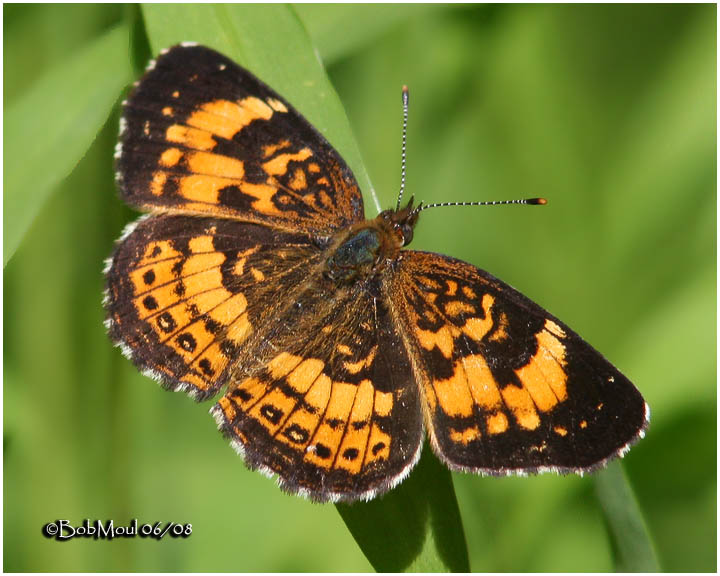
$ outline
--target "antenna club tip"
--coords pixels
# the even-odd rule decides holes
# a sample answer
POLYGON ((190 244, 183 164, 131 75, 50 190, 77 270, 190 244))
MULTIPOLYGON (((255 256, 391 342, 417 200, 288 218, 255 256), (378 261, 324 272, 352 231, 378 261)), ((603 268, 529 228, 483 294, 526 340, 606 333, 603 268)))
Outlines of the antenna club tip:
POLYGON ((546 205, 548 201, 544 198, 532 198, 527 201, 528 204, 537 205, 546 205))
POLYGON ((403 85, 402 88, 402 92, 404 93, 408 93, 409 91, 409 89, 407 85, 403 85))

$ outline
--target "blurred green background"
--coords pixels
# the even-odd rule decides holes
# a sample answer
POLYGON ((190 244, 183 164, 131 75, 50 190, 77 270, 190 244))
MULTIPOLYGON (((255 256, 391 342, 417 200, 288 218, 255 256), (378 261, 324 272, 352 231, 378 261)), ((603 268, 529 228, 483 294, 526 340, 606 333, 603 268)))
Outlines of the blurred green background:
MULTIPOLYGON (((401 85, 411 86, 407 190, 425 202, 545 196, 546 208, 509 207, 437 210, 423 213, 413 246, 468 260, 513 285, 574 328, 631 378, 653 408, 649 434, 622 462, 639 509, 639 532, 648 536, 660 569, 670 571, 716 571, 716 5, 649 5, 333 6, 303 5, 291 7, 227 6, 196 10, 198 38, 223 32, 251 68, 308 115, 348 159, 364 189, 368 216, 376 212, 366 172, 382 207, 394 205, 400 172, 401 85), (315 49, 333 85, 301 82, 306 69, 287 71, 286 54, 316 64, 315 49), (242 37, 243 25, 268 31, 261 42, 242 37), (299 48, 282 29, 287 21, 306 39, 299 48)), ((121 94, 174 24, 183 29, 173 8, 106 5, 4 5, 4 570, 11 571, 364 571, 373 569, 333 505, 316 505, 282 493, 272 481, 247 470, 219 434, 206 409, 181 395, 166 393, 132 367, 110 343, 102 326, 103 263, 125 224, 137 216, 123 205, 114 190, 112 164, 121 94), (53 520, 111 519, 123 524, 136 516, 142 522, 191 522, 195 530, 189 539, 54 542, 42 536, 42 525, 53 520)), ((453 473, 472 571, 608 571, 619 567, 624 538, 593 477, 484 478, 453 473)))

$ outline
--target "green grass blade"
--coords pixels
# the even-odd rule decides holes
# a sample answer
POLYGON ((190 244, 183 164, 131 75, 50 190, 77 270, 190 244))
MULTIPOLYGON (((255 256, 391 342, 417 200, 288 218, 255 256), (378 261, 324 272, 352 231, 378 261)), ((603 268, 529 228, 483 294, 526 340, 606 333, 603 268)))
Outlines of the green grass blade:
POLYGON ((24 96, 19 98, 6 111, 3 140, 9 144, 5 150, 3 261, 4 267, 14 253, 38 212, 52 191, 73 169, 85 153, 107 118, 121 90, 128 82, 131 76, 128 61, 128 32, 124 26, 118 26, 87 45, 72 58, 55 66, 37 80, 24 96))
POLYGON ((399 486, 382 497, 368 503, 338 504, 337 509, 369 561, 378 572, 469 572, 469 561, 463 528, 450 472, 434 455, 427 444, 420 461, 407 479, 399 486))
POLYGON ((604 513, 616 558, 616 569, 621 572, 660 572, 659 562, 641 512, 630 485, 620 463, 615 461, 608 468, 597 474, 595 482, 596 491, 604 513))
POLYGON ((325 63, 329 65, 356 52, 369 44, 377 37, 412 18, 419 18, 432 11, 447 10, 447 6, 434 4, 412 5, 390 4, 297 4, 295 8, 306 26, 325 63))
POLYGON ((5 109, 26 93, 43 74, 72 57, 78 51, 120 22, 123 8, 118 4, 85 3, 29 4, 7 4, 3 5, 3 46, 5 55, 3 59, 3 97, 5 109))
MULTIPOLYGON (((183 41, 195 41, 215 48, 247 67, 291 102, 326 136, 350 165, 363 190, 376 201, 341 104, 318 59, 306 31, 292 9, 282 6, 154 5, 147 5, 142 8, 153 53, 183 41)), ((400 489, 377 502, 338 507, 353 535, 376 569, 466 570, 468 566, 464 537, 450 475, 430 454, 426 454, 418 469, 400 489), (377 521, 396 524, 399 529, 390 531, 403 538, 404 554, 398 555, 398 547, 386 537, 378 537, 377 521)))
POLYGON ((184 41, 194 41, 216 49, 250 70, 290 102, 318 129, 339 152, 351 168, 366 198, 372 199, 372 205, 367 206, 369 213, 380 208, 366 172, 342 105, 317 56, 306 30, 292 8, 280 5, 228 5, 155 4, 143 6, 143 13, 152 50, 156 54, 162 49, 184 41))

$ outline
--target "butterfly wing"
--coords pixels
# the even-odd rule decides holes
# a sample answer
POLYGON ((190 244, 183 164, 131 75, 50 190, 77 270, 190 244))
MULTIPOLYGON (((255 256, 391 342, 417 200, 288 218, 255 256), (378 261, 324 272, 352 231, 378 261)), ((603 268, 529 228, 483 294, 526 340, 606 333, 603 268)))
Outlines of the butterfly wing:
POLYGON ((341 287, 321 274, 329 251, 329 235, 363 219, 362 199, 352 173, 328 143, 286 101, 245 70, 214 51, 198 46, 175 46, 150 67, 125 104, 117 157, 118 180, 124 200, 134 206, 154 213, 127 229, 108 264, 105 307, 110 335, 137 366, 172 390, 184 390, 197 399, 209 398, 229 383, 228 389, 213 410, 219 425, 251 467, 277 475, 282 487, 318 500, 358 500, 386 491, 407 475, 421 453, 423 430, 420 397, 412 379, 409 357, 379 292, 378 279, 341 287))
POLYGON ((161 54, 138 83, 125 103, 117 153, 117 177, 124 200, 139 209, 222 216, 324 235, 364 218, 362 198, 353 175, 337 152, 290 104, 250 73, 219 53, 202 46, 178 45, 161 54))
POLYGON ((426 422, 434 450, 451 468, 490 474, 524 473, 551 470, 563 472, 590 470, 623 453, 643 434, 649 415, 644 400, 632 383, 572 330, 512 288, 470 264, 433 253, 405 251, 399 259, 386 287, 409 348, 418 360, 415 369, 426 406, 426 422))
POLYGON ((256 366, 235 374, 228 391, 213 410, 219 426, 251 467, 277 477, 282 488, 321 501, 368 499, 391 488, 405 478, 419 458, 424 434, 420 398, 412 377, 409 356, 385 303, 373 294, 379 294, 377 280, 339 288, 335 283, 320 277, 308 290, 297 296, 294 304, 275 319, 274 328, 265 332, 262 346, 255 348, 256 366))
POLYGON ((105 305, 110 336, 140 369, 159 380, 169 389, 184 390, 199 399, 213 395, 227 380, 230 370, 253 335, 269 322, 281 302, 291 299, 293 290, 320 259, 322 252, 306 235, 277 231, 261 225, 224 219, 170 215, 157 215, 133 224, 118 246, 106 269, 107 287, 105 305))
POLYGON ((141 370, 160 380, 166 388, 185 391, 200 401, 214 395, 227 383, 228 389, 213 411, 221 429, 250 466, 278 476, 282 488, 320 501, 367 499, 392 487, 406 476, 419 457, 423 434, 420 396, 412 378, 409 356, 384 302, 379 297, 378 279, 341 287, 321 274, 328 252, 303 234, 285 233, 265 226, 219 218, 157 215, 140 221, 118 246, 107 271, 106 307, 110 335, 141 370))

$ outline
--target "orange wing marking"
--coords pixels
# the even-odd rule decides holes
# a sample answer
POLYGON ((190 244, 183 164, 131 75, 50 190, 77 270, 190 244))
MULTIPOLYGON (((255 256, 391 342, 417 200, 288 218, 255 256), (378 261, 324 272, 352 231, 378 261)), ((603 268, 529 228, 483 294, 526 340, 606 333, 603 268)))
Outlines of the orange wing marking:
POLYGON ((306 147, 295 153, 287 153, 279 154, 262 165, 263 169, 269 177, 268 182, 273 188, 273 193, 276 189, 283 191, 290 197, 304 204, 314 210, 331 215, 333 211, 317 204, 314 194, 300 195, 298 191, 305 190, 307 186, 307 181, 304 169, 300 167, 296 168, 290 181, 288 187, 276 180, 275 176, 287 174, 289 162, 294 161, 301 162, 312 156, 312 151, 306 147))
POLYGON ((260 246, 257 245, 244 251, 237 252, 237 261, 234 267, 233 272, 236 276, 243 276, 245 267, 248 258, 254 254, 259 250, 260 246))
POLYGON ((559 403, 567 399, 567 391, 566 387, 567 375, 563 368, 565 364, 565 347, 548 327, 548 321, 546 321, 546 328, 536 335, 538 346, 537 352, 526 365, 515 371, 523 384, 530 394, 535 404, 540 411, 547 412, 559 403))
POLYGON ((344 469, 353 474, 359 474, 362 468, 370 432, 369 423, 372 417, 374 401, 374 388, 369 380, 364 380, 359 384, 350 415, 345 427, 344 435, 337 453, 335 463, 336 467, 344 469))
POLYGON ((503 412, 497 412, 490 415, 486 418, 486 423, 489 434, 499 434, 507 431, 509 425, 507 417, 503 412))
POLYGON ((162 153, 160 160, 161 165, 165 167, 172 167, 178 164, 179 160, 183 157, 183 153, 180 149, 176 148, 169 148, 162 153))
POLYGON ((243 179, 245 175, 244 165, 242 161, 227 156, 205 152, 192 152, 187 155, 188 168, 196 174, 239 180, 243 179))
POLYGON ((267 102, 273 110, 274 110, 278 112, 286 113, 288 110, 286 106, 280 101, 276 99, 270 98, 267 101, 267 102))
MULTIPOLYGON (((472 317, 468 318, 462 327, 456 326, 433 302, 429 300, 414 287, 416 291, 425 301, 441 318, 445 319, 446 324, 436 332, 416 328, 416 334, 421 346, 427 350, 437 347, 446 358, 451 358, 454 350, 454 340, 463 334, 477 341, 482 340, 493 327, 493 322, 491 314, 491 310, 494 303, 494 297, 487 293, 483 295, 481 305, 484 312, 484 318, 472 317)), ((457 289, 457 284, 454 285, 453 294, 457 289)))
POLYGON ((217 144, 210 132, 178 124, 174 124, 167 128, 165 137, 167 141, 184 145, 189 148, 206 151, 214 148, 217 144))
POLYGON ((461 443, 465 445, 475 440, 481 436, 480 430, 477 425, 475 425, 462 430, 458 430, 452 427, 450 433, 450 438, 453 442, 457 443, 461 443))
MULTIPOLYGON (((344 362, 344 368, 351 374, 356 374, 360 372, 363 368, 370 367, 374 360, 377 350, 377 346, 373 347, 365 358, 353 363, 351 362, 344 362)), ((344 345, 338 345, 337 347, 338 351, 342 353, 340 347, 344 345)))
POLYGON ((307 458, 306 448, 312 435, 319 425, 330 398, 332 385, 330 378, 325 373, 320 373, 310 387, 304 397, 304 404, 300 402, 288 416, 280 431, 279 438, 289 437, 297 447, 305 452, 304 458, 307 458), (292 430, 297 431, 293 436, 292 430))
POLYGON ((330 422, 335 420, 346 423, 349 417, 357 390, 357 386, 350 384, 330 381, 330 396, 319 424, 315 430, 307 447, 305 455, 305 459, 317 466, 327 469, 331 469, 341 441, 343 431, 330 425, 330 422))
POLYGON ((187 125, 219 136, 229 140, 253 121, 258 119, 269 120, 273 114, 273 109, 257 97, 249 97, 237 102, 225 100, 217 100, 203 104, 200 109, 192 113, 186 121, 187 125))
POLYGON ((540 425, 540 420, 533 401, 527 389, 510 384, 501 390, 502 395, 505 403, 512 412, 515 418, 521 427, 530 430, 534 430, 540 425))
POLYGON ((301 162, 312 156, 312 151, 308 148, 304 148, 296 153, 287 153, 279 154, 270 160, 262 164, 263 170, 270 176, 282 175, 286 173, 290 161, 294 161, 301 162))
POLYGON ((269 158, 274 155, 278 151, 290 147, 291 145, 290 141, 284 140, 276 144, 267 145, 263 147, 263 158, 269 158))
POLYGON ((164 172, 157 172, 153 174, 153 178, 151 182, 151 193, 156 196, 162 195, 167 178, 167 174, 164 172))

